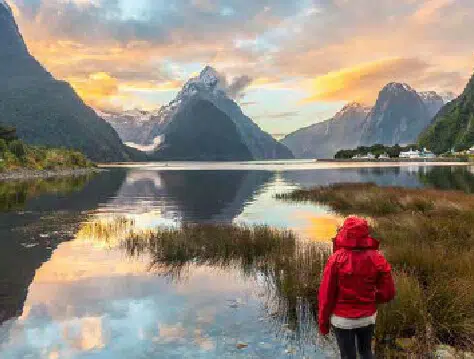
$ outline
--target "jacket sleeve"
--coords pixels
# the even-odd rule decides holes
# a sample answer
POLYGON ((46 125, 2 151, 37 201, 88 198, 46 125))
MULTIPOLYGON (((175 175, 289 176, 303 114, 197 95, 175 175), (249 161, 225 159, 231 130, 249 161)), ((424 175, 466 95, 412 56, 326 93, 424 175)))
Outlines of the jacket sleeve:
POLYGON ((323 277, 320 285, 319 294, 319 327, 321 334, 325 335, 329 333, 330 318, 335 304, 337 292, 337 271, 335 257, 333 254, 329 259, 324 270, 323 277))
POLYGON ((378 271, 376 287, 376 300, 378 304, 381 304, 389 302, 394 299, 396 291, 394 281, 392 276, 391 267, 385 258, 380 254, 378 259, 378 263, 377 267, 378 271))

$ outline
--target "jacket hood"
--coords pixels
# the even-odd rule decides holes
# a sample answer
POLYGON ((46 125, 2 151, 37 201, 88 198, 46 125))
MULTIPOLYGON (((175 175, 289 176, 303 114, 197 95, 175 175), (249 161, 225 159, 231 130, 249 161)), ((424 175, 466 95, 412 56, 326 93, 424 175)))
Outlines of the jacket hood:
POLYGON ((370 249, 379 250, 379 241, 371 237, 369 233, 369 227, 368 223, 365 219, 354 217, 348 217, 345 221, 335 238, 333 244, 333 248, 334 252, 343 248, 365 250, 370 249))

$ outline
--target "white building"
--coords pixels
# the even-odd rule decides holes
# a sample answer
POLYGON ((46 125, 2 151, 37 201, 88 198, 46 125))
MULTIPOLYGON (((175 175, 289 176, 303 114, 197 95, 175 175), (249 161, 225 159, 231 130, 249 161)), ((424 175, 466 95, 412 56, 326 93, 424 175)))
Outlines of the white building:
POLYGON ((431 159, 436 158, 436 155, 432 152, 424 148, 424 150, 422 151, 415 150, 411 149, 410 150, 405 152, 401 152, 399 156, 400 158, 417 159, 431 159))
POLYGON ((469 154, 474 155, 474 146, 469 149, 469 154))
POLYGON ((376 156, 369 152, 368 154, 364 155, 356 155, 352 157, 352 159, 365 160, 371 160, 376 159, 376 156))
POLYGON ((420 151, 411 149, 409 151, 401 152, 400 153, 399 157, 402 158, 408 158, 412 159, 416 158, 420 158, 420 151))

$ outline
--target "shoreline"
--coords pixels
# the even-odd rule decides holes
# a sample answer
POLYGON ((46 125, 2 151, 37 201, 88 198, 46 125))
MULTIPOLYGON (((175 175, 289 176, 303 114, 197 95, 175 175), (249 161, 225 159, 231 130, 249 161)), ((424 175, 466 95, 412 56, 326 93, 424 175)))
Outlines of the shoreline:
POLYGON ((73 177, 86 175, 103 171, 103 169, 93 167, 91 168, 63 169, 49 170, 37 170, 23 169, 4 172, 0 174, 0 182, 7 181, 22 180, 41 179, 45 179, 61 177, 73 177))
POLYGON ((145 170, 172 171, 189 170, 244 170, 281 171, 304 170, 337 169, 340 168, 370 168, 395 167, 408 168, 412 166, 426 167, 431 166, 473 166, 474 162, 448 161, 410 161, 337 161, 333 160, 329 161, 320 160, 316 161, 312 160, 304 161, 283 161, 279 162, 271 161, 265 162, 261 161, 245 162, 139 162, 117 163, 98 163, 97 166, 104 169, 109 168, 139 168, 145 170))
POLYGON ((421 162, 426 163, 444 163, 448 162, 455 163, 468 163, 470 161, 459 158, 433 158, 432 159, 426 158, 398 158, 376 159, 318 159, 317 162, 341 162, 343 163, 348 162, 352 162, 356 163, 361 162, 390 163, 417 163, 421 162))

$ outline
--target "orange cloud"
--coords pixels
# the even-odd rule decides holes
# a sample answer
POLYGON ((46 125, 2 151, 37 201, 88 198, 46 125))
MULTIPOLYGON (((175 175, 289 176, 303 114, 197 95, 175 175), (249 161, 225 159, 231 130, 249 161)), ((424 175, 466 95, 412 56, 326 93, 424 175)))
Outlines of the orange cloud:
POLYGON ((299 9, 296 2, 276 2, 271 6, 264 6, 254 1, 232 1, 235 15, 223 17, 213 0, 195 0, 182 3, 186 11, 179 13, 189 21, 178 21, 171 15, 158 22, 152 17, 139 22, 113 16, 109 19, 107 6, 86 0, 60 1, 42 1, 38 9, 22 0, 8 0, 12 7, 30 51, 55 77, 70 81, 87 103, 96 107, 128 107, 149 100, 152 96, 139 96, 147 92, 176 91, 189 75, 190 64, 211 64, 231 77, 245 75, 254 80, 251 87, 261 89, 291 90, 300 85, 308 89, 309 95, 303 102, 353 100, 372 102, 381 87, 390 81, 403 81, 421 89, 461 91, 472 69, 472 42, 474 37, 464 25, 473 22, 474 12, 468 1, 444 0, 382 0, 376 3, 371 0, 333 0, 334 6, 321 6, 320 12, 311 8, 299 9), (106 73, 110 77, 96 78, 99 73, 106 73), (180 68, 178 72, 171 68, 170 64, 180 68), (423 60, 438 66, 434 69, 423 60), (301 14, 305 14, 306 21, 301 21, 301 14), (249 46, 238 46, 240 42, 249 46))
POLYGON ((428 0, 414 13, 413 18, 414 21, 420 24, 425 24, 432 23, 436 21, 440 20, 440 10, 447 6, 453 4, 456 0, 428 0))
POLYGON ((309 89, 312 95, 304 100, 303 103, 307 103, 319 101, 351 101, 353 100, 369 104, 373 103, 380 89, 389 82, 396 81, 404 82, 411 77, 415 73, 424 71, 429 65, 417 59, 390 58, 372 62, 366 63, 337 71, 327 73, 327 74, 317 77, 309 82, 309 89))
POLYGON ((81 98, 87 103, 91 105, 100 107, 106 99, 118 95, 119 87, 118 81, 109 74, 105 72, 98 72, 90 74, 87 78, 77 77, 68 77, 66 79, 76 91, 81 98))

